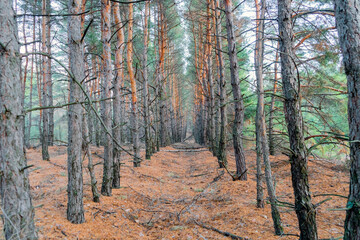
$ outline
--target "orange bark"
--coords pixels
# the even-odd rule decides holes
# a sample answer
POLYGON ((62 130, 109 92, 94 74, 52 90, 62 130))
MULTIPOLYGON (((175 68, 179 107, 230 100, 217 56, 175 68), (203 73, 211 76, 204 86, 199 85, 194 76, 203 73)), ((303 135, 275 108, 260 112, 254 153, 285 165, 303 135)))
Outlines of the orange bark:
POLYGON ((132 40, 133 36, 133 5, 131 2, 129 5, 129 15, 128 32, 128 36, 127 55, 127 59, 128 71, 130 80, 132 97, 132 101, 133 105, 137 103, 136 88, 136 84, 133 67, 133 44, 132 40))

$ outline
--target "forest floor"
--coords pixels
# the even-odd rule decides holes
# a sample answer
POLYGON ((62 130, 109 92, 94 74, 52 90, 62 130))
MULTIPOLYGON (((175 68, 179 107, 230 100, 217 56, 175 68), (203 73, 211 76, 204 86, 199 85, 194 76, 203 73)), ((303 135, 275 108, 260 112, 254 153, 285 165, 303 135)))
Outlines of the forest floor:
MULTIPOLYGON (((215 231, 201 227, 196 223, 202 223, 249 239, 299 239, 295 236, 275 236, 272 223, 270 205, 266 204, 264 209, 256 209, 256 154, 252 151, 247 151, 246 156, 248 167, 248 181, 233 181, 223 169, 219 169, 216 158, 204 148, 186 152, 173 148, 177 146, 163 148, 149 160, 143 160, 141 168, 133 168, 130 156, 122 155, 124 165, 121 170, 121 189, 114 189, 111 197, 102 196, 100 204, 92 202, 89 174, 86 168, 84 172, 84 203, 86 223, 79 225, 71 224, 66 219, 67 191, 67 148, 56 146, 50 148, 51 162, 41 161, 41 151, 33 148, 27 152, 28 164, 34 164, 30 177, 33 204, 36 208, 36 225, 41 239, 206 239, 228 239, 215 231)), ((342 166, 325 161, 311 160, 309 164, 309 176, 312 195, 325 194, 347 195, 349 182, 348 171, 342 166)), ((320 238, 342 237, 343 232, 343 223, 346 212, 332 210, 346 207, 346 199, 331 195, 331 200, 326 201, 317 208, 317 224, 320 238)), ((287 156, 279 155, 271 158, 273 174, 276 178, 276 187, 278 199, 285 202, 294 202, 290 171, 290 166, 287 156)), ((296 215, 291 208, 280 207, 285 234, 299 234, 296 215)), ((94 162, 101 162, 102 148, 92 147, 94 162)), ((235 170, 234 155, 229 151, 228 155, 229 169, 235 170)), ((102 170, 101 163, 95 169, 100 191, 102 170)), ((318 203, 330 197, 328 196, 313 197, 313 203, 318 203)))

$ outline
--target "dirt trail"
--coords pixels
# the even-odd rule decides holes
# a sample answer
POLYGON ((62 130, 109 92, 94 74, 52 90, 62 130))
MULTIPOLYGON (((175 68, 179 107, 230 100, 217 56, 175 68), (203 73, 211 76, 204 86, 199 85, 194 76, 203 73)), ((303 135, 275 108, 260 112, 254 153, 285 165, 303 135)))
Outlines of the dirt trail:
MULTIPOLYGON (((27 154, 29 163, 34 165, 30 177, 34 202, 36 209, 36 223, 41 239, 198 239, 229 239, 213 231, 205 229, 195 224, 194 220, 203 222, 224 231, 252 239, 297 239, 297 237, 289 236, 278 237, 273 235, 272 223, 269 204, 263 209, 256 209, 255 153, 247 151, 248 175, 249 181, 232 181, 230 176, 219 168, 216 160, 211 153, 193 144, 182 146, 178 144, 171 147, 164 148, 149 160, 143 161, 140 168, 133 168, 130 157, 123 155, 124 165, 121 170, 121 189, 114 189, 112 197, 101 197, 101 203, 92 203, 88 172, 84 169, 84 202, 86 222, 80 225, 75 225, 66 221, 66 206, 67 202, 66 187, 67 180, 66 165, 66 147, 50 147, 51 162, 42 161, 40 150, 29 150, 27 154), (190 146, 195 151, 183 151, 190 146)), ((332 193, 346 195, 348 184, 348 176, 346 171, 330 163, 319 163, 310 161, 310 183, 313 194, 332 193)), ((328 211, 332 208, 341 208, 346 205, 345 200, 337 197, 332 198, 318 208, 318 225, 321 238, 338 237, 342 235, 344 211, 328 211)), ((276 178, 278 198, 282 201, 293 202, 289 165, 286 156, 278 156, 272 159, 273 171, 276 178)), ((281 208, 285 233, 298 234, 295 212, 288 208, 281 208)), ((100 163, 95 170, 100 189, 102 168, 100 163)), ((229 153, 230 169, 235 169, 233 156, 229 153)), ((92 152, 102 156, 102 148, 92 148, 92 152)), ((322 201, 328 197, 315 197, 314 203, 322 201)), ((101 162, 101 158, 94 156, 95 162, 101 162)))

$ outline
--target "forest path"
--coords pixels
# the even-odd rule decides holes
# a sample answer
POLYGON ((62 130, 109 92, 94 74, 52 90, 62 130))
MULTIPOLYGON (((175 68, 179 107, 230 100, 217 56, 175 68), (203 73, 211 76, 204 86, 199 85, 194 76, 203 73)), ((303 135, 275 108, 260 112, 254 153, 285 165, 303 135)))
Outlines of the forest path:
MULTIPOLYGON (((233 181, 223 169, 219 169, 217 161, 209 151, 192 143, 170 145, 153 155, 151 160, 144 160, 140 168, 132 168, 132 158, 123 154, 122 159, 125 164, 121 170, 121 189, 113 189, 113 197, 101 197, 101 203, 93 203, 88 172, 84 168, 84 203, 86 223, 79 225, 70 224, 66 219, 67 192, 66 147, 50 147, 51 162, 41 161, 41 149, 32 149, 27 152, 28 163, 34 165, 30 174, 31 189, 36 210, 36 225, 39 230, 40 238, 55 239, 215 239, 228 239, 214 231, 205 229, 195 224, 194 221, 203 222, 224 231, 252 239, 298 239, 290 236, 282 237, 274 236, 269 204, 263 209, 256 209, 255 153, 251 151, 246 152, 248 168, 248 181, 233 181)), ((328 193, 347 194, 348 178, 346 171, 331 163, 322 164, 310 162, 310 183, 313 194, 328 193)), ((335 197, 318 208, 318 225, 321 238, 338 237, 342 235, 344 213, 339 211, 329 213, 328 208, 340 208, 346 205, 345 200, 335 197)), ((284 201, 293 202, 289 165, 286 156, 280 155, 271 159, 277 184, 278 198, 284 201)), ((295 213, 287 208, 280 208, 286 233, 298 234, 298 229, 295 213)), ((102 148, 91 147, 95 162, 101 163, 102 148)), ((100 189, 102 170, 100 163, 95 170, 100 189)), ((229 169, 235 169, 233 154, 228 151, 229 169)), ((314 202, 323 200, 327 197, 317 197, 314 202)))

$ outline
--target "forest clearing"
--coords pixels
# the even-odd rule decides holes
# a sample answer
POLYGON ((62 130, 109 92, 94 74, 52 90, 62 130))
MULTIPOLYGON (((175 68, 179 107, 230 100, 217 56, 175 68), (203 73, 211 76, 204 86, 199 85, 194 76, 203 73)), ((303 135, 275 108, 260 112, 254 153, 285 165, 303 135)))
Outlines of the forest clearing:
MULTIPOLYGON (((254 151, 245 151, 248 161, 249 177, 248 181, 233 181, 224 169, 219 168, 215 157, 208 151, 177 152, 175 148, 169 146, 160 150, 151 161, 146 160, 141 168, 133 168, 131 158, 123 158, 126 165, 121 168, 122 188, 113 190, 113 197, 101 197, 100 203, 94 203, 92 199, 89 174, 85 170, 84 177, 84 205, 86 222, 80 225, 72 224, 66 220, 66 186, 67 182, 66 165, 66 147, 50 147, 51 162, 41 161, 41 155, 38 149, 30 149, 27 154, 29 164, 33 164, 35 170, 29 174, 32 190, 35 209, 35 223, 41 239, 207 239, 228 239, 223 235, 196 225, 196 221, 245 238, 254 239, 299 239, 295 236, 274 236, 269 203, 262 209, 256 208, 256 156, 254 151)), ((330 193, 346 196, 348 183, 348 170, 341 166, 320 160, 309 161, 309 180, 313 196, 330 193)), ((317 219, 319 226, 319 237, 324 240, 342 236, 344 211, 334 211, 346 205, 346 199, 334 196, 319 196, 314 198, 315 204, 327 200, 317 208, 317 219)), ((288 158, 282 155, 271 157, 272 167, 276 180, 276 190, 280 201, 291 202, 293 198, 288 158)), ((285 234, 298 234, 295 212, 288 207, 281 207, 281 212, 285 234)), ((93 147, 94 163, 101 162, 102 149, 93 147)), ((96 177, 100 180, 102 169, 101 164, 96 166, 96 177)), ((230 153, 229 160, 229 169, 235 169, 233 158, 230 153)))
POLYGON ((360 0, 10 0, 0 0, 0 216, 1 238, 8 240, 65 239, 285 239, 316 240, 333 239, 360 240, 360 0))

